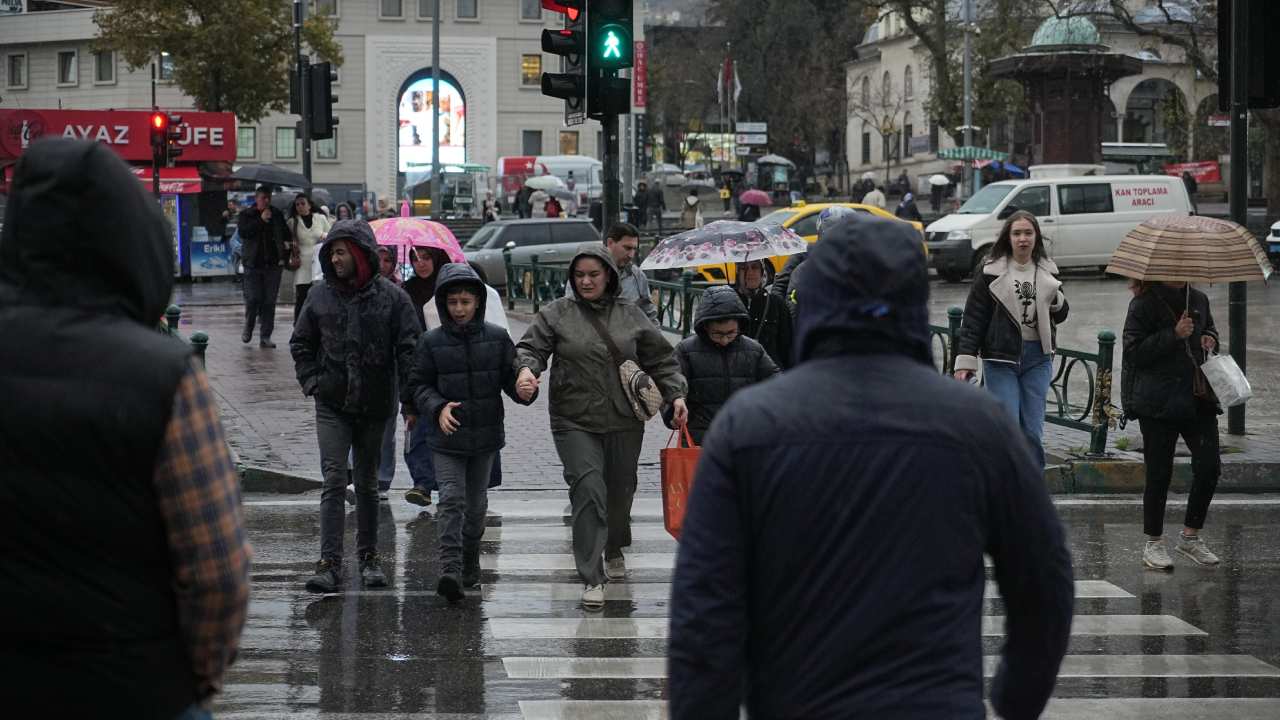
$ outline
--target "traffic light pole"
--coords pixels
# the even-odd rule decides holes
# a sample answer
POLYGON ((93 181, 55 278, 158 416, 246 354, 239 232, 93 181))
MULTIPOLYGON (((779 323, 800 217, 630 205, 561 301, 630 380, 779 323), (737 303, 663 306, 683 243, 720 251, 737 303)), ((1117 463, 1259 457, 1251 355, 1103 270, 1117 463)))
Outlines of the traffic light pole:
MULTIPOLYGON (((1249 85, 1247 66, 1249 32, 1248 27, 1248 0, 1235 0, 1232 7, 1231 26, 1232 57, 1230 70, 1220 69, 1231 73, 1230 165, 1229 208, 1232 221, 1247 227, 1247 182, 1247 132, 1249 85)), ((1246 371, 1247 323, 1247 284, 1240 282, 1229 283, 1229 315, 1230 353, 1242 372, 1246 371)), ((1228 433, 1235 435, 1245 435, 1245 404, 1228 408, 1228 433)))
POLYGON ((619 222, 621 203, 621 186, 619 168, 619 116, 614 113, 607 113, 601 119, 604 139, 602 211, 602 232, 607 233, 612 226, 619 222))
POLYGON ((304 59, 302 48, 302 38, 301 34, 305 11, 301 0, 294 0, 294 27, 297 81, 301 118, 302 172, 309 182, 312 178, 311 145, 311 133, 309 109, 309 81, 307 69, 308 64, 304 59))
MULTIPOLYGON (((153 146, 152 159, 152 186, 153 194, 158 201, 161 195, 160 190, 160 173, 159 160, 153 146)), ((154 114, 158 109, 156 94, 157 68, 154 62, 151 65, 151 92, 153 105, 152 110, 154 114)))

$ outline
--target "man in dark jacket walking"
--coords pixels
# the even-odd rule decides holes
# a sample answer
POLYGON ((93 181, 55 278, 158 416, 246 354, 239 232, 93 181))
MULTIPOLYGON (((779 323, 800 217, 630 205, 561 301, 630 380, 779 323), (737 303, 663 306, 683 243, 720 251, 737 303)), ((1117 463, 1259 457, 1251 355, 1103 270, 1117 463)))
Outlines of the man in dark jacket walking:
POLYGON ((931 363, 928 321, 928 275, 917 232, 898 220, 841 218, 823 233, 801 278, 796 367, 777 378, 733 395, 706 436, 684 526, 672 590, 669 659, 670 716, 675 720, 735 720, 743 703, 751 717, 986 718, 983 696, 983 636, 984 553, 990 555, 1006 611, 1006 643, 990 698, 1001 718, 1036 718, 1052 692, 1070 632, 1073 595, 1071 561, 1064 533, 1034 462, 1007 413, 988 394, 939 375, 931 363))
POLYGON ((242 261, 245 268, 243 291, 245 302, 245 323, 242 335, 242 343, 250 343, 259 317, 261 322, 260 345, 265 348, 275 348, 271 336, 274 328, 275 308, 285 260, 288 256, 291 235, 282 214, 271 207, 271 187, 263 185, 255 192, 255 204, 240 213, 237 224, 242 243, 242 261))
POLYGON ((320 524, 321 556, 315 575, 305 583, 308 590, 321 593, 336 592, 342 583, 344 512, 348 452, 354 456, 352 477, 357 500, 357 537, 360 574, 365 587, 382 587, 387 584, 376 549, 378 502, 377 474, 384 427, 396 410, 396 387, 400 389, 403 414, 410 429, 416 420, 407 380, 421 327, 407 294, 378 273, 379 259, 373 230, 366 221, 346 220, 335 223, 319 253, 325 284, 313 287, 295 325, 291 343, 297 378, 305 395, 314 398, 323 477, 320 524))
POLYGON ((170 718, 201 713, 221 686, 223 674, 236 654, 248 600, 249 549, 241 516, 239 485, 205 373, 188 345, 155 331, 172 292, 174 259, 170 231, 157 206, 114 152, 95 142, 57 138, 35 141, 16 166, 0 241, 0 446, 0 577, 5 587, 0 606, 6 621, 0 629, 0 692, 7 717, 87 717, 170 718))

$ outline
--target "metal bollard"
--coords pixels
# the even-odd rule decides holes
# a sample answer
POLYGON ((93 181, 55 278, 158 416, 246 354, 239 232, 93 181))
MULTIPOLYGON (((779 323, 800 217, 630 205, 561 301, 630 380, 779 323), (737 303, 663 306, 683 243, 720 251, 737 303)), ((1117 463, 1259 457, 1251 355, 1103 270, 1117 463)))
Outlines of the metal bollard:
POLYGON ((1109 330, 1104 330, 1098 333, 1098 379, 1096 395, 1094 399, 1093 428, 1091 432, 1090 454, 1100 455, 1105 453, 1108 432, 1112 417, 1112 386, 1114 355, 1114 348, 1116 340, 1115 334, 1109 330))
POLYGON ((178 335, 181 315, 181 308, 175 304, 171 304, 166 310, 165 314, 166 320, 170 334, 178 335))
POLYGON ((209 337, 204 331, 197 331, 190 336, 189 342, 201 363, 202 367, 206 366, 206 353, 209 342, 209 337))
POLYGON ((953 305, 947 310, 949 331, 947 356, 944 363, 946 375, 952 375, 955 370, 955 362, 957 354, 957 348, 959 333, 962 323, 964 312, 962 308, 953 305))

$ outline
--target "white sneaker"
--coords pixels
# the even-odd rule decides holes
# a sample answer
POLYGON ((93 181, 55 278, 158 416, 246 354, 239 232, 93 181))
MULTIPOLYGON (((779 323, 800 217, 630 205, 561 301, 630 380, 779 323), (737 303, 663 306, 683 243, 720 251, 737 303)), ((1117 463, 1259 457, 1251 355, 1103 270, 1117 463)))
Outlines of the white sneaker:
POLYGON ((627 572, 624 557, 620 555, 617 557, 606 561, 606 565, 605 569, 606 575, 609 579, 622 579, 626 577, 627 572))
POLYGON ((1143 564, 1150 569, 1168 571, 1173 569, 1173 562, 1166 548, 1163 540, 1153 541, 1147 540, 1142 556, 1143 564))
POLYGON ((1220 559, 1208 549, 1204 542, 1199 536, 1187 537, 1180 534, 1176 547, 1176 551, 1200 565, 1215 566, 1220 563, 1220 559))
POLYGON ((604 595, 604 585, 590 585, 585 587, 582 597, 582 605, 587 609, 599 609, 603 608, 605 600, 604 595))

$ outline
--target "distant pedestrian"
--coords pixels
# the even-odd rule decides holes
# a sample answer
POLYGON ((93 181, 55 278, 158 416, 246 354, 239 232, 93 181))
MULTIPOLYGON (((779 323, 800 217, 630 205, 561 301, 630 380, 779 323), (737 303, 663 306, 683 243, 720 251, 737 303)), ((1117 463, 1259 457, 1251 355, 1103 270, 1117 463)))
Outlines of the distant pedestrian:
POLYGON ((560 218, 564 215, 563 207, 556 197, 548 195, 544 207, 546 218, 560 218))
POLYGON ((910 191, 910 182, 908 174, 904 168, 897 179, 896 186, 897 194, 904 195, 910 191))
POLYGON ((1219 404, 1199 367, 1218 346, 1218 335, 1206 294, 1183 283, 1135 283, 1123 333, 1122 405, 1127 416, 1138 419, 1142 434, 1146 482, 1144 497, 1144 531, 1147 537, 1142 557, 1146 568, 1171 571, 1173 565, 1163 538, 1165 509, 1178 437, 1182 437, 1191 454, 1192 482, 1183 526, 1175 550, 1200 565, 1215 566, 1221 562, 1200 537, 1221 472, 1218 424, 1219 404))
POLYGON ((696 189, 691 189, 685 199, 681 212, 681 227, 685 229, 694 229, 702 226, 702 218, 700 198, 696 189))
POLYGON ((526 219, 532 217, 531 199, 534 192, 532 188, 528 187, 527 185, 523 185, 518 192, 516 196, 516 206, 518 216, 522 219, 526 219))
POLYGON ((923 219, 915 202, 914 193, 906 192, 895 212, 895 216, 908 221, 923 222, 923 219))
POLYGON ((981 366, 987 388, 996 396, 1018 425, 1041 470, 1044 466, 1043 429, 1047 396, 1053 373, 1053 355, 1056 350, 1056 326, 1066 321, 1070 308, 1057 276, 1058 268, 1048 256, 1038 221, 1030 212, 1016 211, 1007 219, 980 274, 974 278, 965 308, 964 319, 957 343, 954 377, 968 382, 981 366))
POLYGON ((862 199, 861 204, 877 207, 881 209, 886 209, 887 200, 885 191, 883 186, 878 186, 867 192, 862 199))
POLYGON ((347 220, 354 219, 354 211, 350 203, 342 202, 337 205, 335 216, 336 220, 347 220))
POLYGON ((631 544, 631 512, 645 420, 637 416, 619 380, 619 365, 609 344, 624 358, 635 362, 673 409, 673 422, 678 426, 687 421, 686 386, 672 347, 660 330, 632 302, 621 297, 620 275, 612 255, 597 243, 583 244, 568 266, 574 293, 542 307, 517 347, 518 393, 527 402, 539 385, 539 376, 551 365, 550 419, 552 434, 570 492, 575 566, 585 585, 581 603, 590 610, 604 607, 604 582, 627 575, 622 550, 631 544))
POLYGON ((576 216, 578 211, 578 194, 576 190, 577 181, 572 170, 569 170, 565 181, 565 185, 571 196, 567 201, 565 205, 565 214, 569 216, 576 216))
POLYGON ((642 180, 637 183, 634 195, 634 203, 637 209, 638 217, 638 221, 641 226, 647 226, 649 219, 649 200, 648 183, 642 180))
MULTIPOLYGON (((619 297, 627 300, 638 307, 655 326, 659 325, 657 309, 652 300, 647 276, 639 268, 635 262, 639 244, 639 230, 628 223, 617 223, 606 233, 604 245, 611 257, 619 277, 619 297)), ((574 283, 571 277, 565 288, 565 295, 571 298, 575 297, 574 283)))
POLYGON ((939 213, 942 205, 944 193, 946 186, 944 185, 930 184, 930 200, 931 210, 934 215, 939 213))
POLYGON ((742 222, 753 222, 759 220, 761 216, 759 205, 748 203, 740 203, 738 220, 742 222))
MULTIPOLYGON (((439 272, 449 261, 447 254, 438 248, 415 247, 410 250, 414 275, 403 284, 403 289, 408 293, 423 332, 431 329, 432 325, 427 322, 425 311, 435 306, 435 291, 439 272)), ((432 504, 431 493, 437 489, 430 449, 426 442, 429 423, 418 423, 409 429, 404 454, 413 487, 405 493, 405 501, 424 507, 432 504)))
POLYGON ((939 376, 932 363, 928 322, 929 273, 917 231, 894 219, 841 219, 810 252, 814 266, 823 270, 798 277, 805 300, 799 308, 797 366, 775 378, 734 393, 707 431, 684 523, 671 591, 667 690, 671 720, 737 720, 741 713, 754 718, 984 718, 984 553, 989 554, 1009 622, 989 697, 995 714, 1005 718, 1037 718, 1050 697, 1070 636, 1074 589, 1066 536, 1033 459, 1021 443, 1007 442, 1018 431, 991 396, 939 376))
POLYGON ((530 196, 529 200, 530 206, 530 218, 547 218, 547 202, 551 199, 548 193, 540 189, 534 191, 530 196))
POLYGON ((659 235, 664 234, 663 225, 663 215, 666 209, 665 195, 661 185, 662 180, 657 180, 648 190, 648 209, 651 218, 656 224, 659 235))
POLYGON ((242 343, 249 344, 260 318, 260 346, 269 349, 277 347, 271 339, 274 327, 276 305, 285 262, 288 257, 286 244, 292 241, 283 214, 273 209, 270 203, 272 194, 271 187, 263 184, 255 192, 254 205, 242 211, 238 218, 238 230, 242 243, 243 262, 245 269, 243 292, 245 303, 245 320, 242 336, 242 343))
POLYGON ((296 254, 300 264, 293 268, 295 287, 294 321, 296 321, 312 284, 311 264, 317 248, 334 222, 326 216, 312 210, 311 197, 304 193, 298 193, 295 197, 288 222, 291 246, 290 252, 296 254))
POLYGON ((521 398, 516 394, 515 347, 505 329, 484 322, 487 288, 467 264, 449 264, 440 273, 435 300, 442 325, 424 334, 419 341, 408 385, 422 423, 428 426, 427 437, 440 490, 440 504, 435 520, 439 536, 441 573, 436 592, 453 602, 463 599, 463 589, 478 586, 480 579, 480 542, 484 532, 488 488, 494 459, 505 443, 503 393, 527 405, 534 397, 521 398))
POLYGON ((719 196, 722 202, 724 214, 728 214, 731 210, 732 202, 732 193, 730 181, 725 180, 719 191, 719 196))
POLYGON ((348 480, 348 455, 353 455, 352 481, 355 487, 359 569, 364 587, 385 587, 386 580, 377 551, 378 486, 377 481, 381 443, 388 418, 395 414, 397 385, 407 425, 414 419, 413 401, 407 392, 407 382, 420 327, 406 292, 379 275, 375 236, 367 221, 336 222, 319 252, 325 282, 313 288, 295 327, 290 343, 298 380, 305 395, 314 398, 323 478, 320 519, 321 557, 314 576, 305 582, 309 592, 334 593, 343 585, 342 572, 345 491, 348 480), (332 348, 358 348, 334 355, 332 348))
POLYGON ((171 230, 156 204, 115 152, 96 142, 49 137, 32 143, 14 167, 0 247, 0 421, 0 542, 6 590, 0 603, 6 621, 0 629, 0 692, 8 718, 205 718, 239 645, 248 604, 250 549, 244 528, 239 483, 205 371, 188 345, 153 330, 173 294, 175 261, 171 230))
MULTIPOLYGON (((377 475, 379 501, 388 503, 390 489, 394 481, 396 466, 396 439, 399 422, 398 414, 392 414, 386 423, 383 434, 377 475)), ((378 246, 379 266, 380 275, 397 287, 403 287, 404 282, 401 278, 396 249, 388 246, 378 246)), ((398 388, 392 392, 399 396, 398 388)))
MULTIPOLYGON (((714 286, 704 291, 695 315, 694 334, 683 339, 676 347, 676 357, 688 385, 687 403, 689 411, 688 428, 694 442, 700 444, 714 417, 735 392, 776 375, 780 370, 761 344, 746 335, 745 330, 751 319, 736 291, 726 286, 714 286)), ((663 414, 668 427, 673 427, 672 408, 666 407, 663 414)))
POLYGON ((786 368, 792 366, 792 348, 793 322, 790 310, 784 299, 771 293, 767 285, 770 268, 766 267, 767 260, 755 260, 737 264, 735 288, 744 304, 748 317, 742 324, 742 332, 762 345, 777 367, 786 368))

